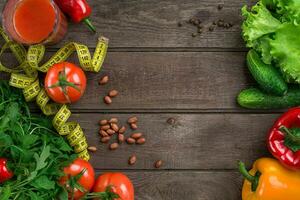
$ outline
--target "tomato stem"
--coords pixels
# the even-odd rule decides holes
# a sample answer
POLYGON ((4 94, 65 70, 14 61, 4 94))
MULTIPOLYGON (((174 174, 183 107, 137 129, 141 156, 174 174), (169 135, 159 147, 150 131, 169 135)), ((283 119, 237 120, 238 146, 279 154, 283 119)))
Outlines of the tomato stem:
POLYGON ((85 194, 87 195, 83 198, 86 199, 91 199, 98 198, 108 200, 112 200, 120 198, 120 196, 119 195, 115 193, 111 190, 112 186, 108 186, 105 191, 106 192, 96 192, 85 194))
POLYGON ((81 93, 80 88, 75 83, 69 82, 67 79, 65 66, 64 69, 60 72, 59 73, 58 78, 58 82, 48 87, 49 88, 53 88, 60 87, 62 90, 68 102, 71 102, 67 92, 67 87, 71 87, 75 89, 79 92, 81 93))

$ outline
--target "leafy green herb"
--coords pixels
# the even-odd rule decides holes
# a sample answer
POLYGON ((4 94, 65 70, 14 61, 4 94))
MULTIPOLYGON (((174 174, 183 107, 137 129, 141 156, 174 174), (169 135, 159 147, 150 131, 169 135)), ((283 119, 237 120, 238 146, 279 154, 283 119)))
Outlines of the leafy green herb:
POLYGON ((286 81, 290 83, 300 83, 300 61, 299 57, 300 53, 300 40, 298 36, 300 33, 300 1, 296 0, 261 0, 248 11, 246 6, 242 8, 242 14, 245 19, 242 26, 243 37, 246 43, 247 47, 253 48, 258 52, 259 52, 262 59, 266 64, 273 64, 279 67, 286 81))
POLYGON ((63 137, 59 136, 52 127, 51 119, 44 116, 32 115, 29 110, 27 103, 26 103, 20 90, 11 87, 4 81, 0 81, 0 157, 4 157, 8 159, 9 167, 14 173, 14 178, 0 185, 0 200, 53 200, 58 198, 63 200, 67 200, 67 194, 65 189, 57 182, 63 174, 63 168, 71 163, 77 156, 73 153, 72 149, 63 137))

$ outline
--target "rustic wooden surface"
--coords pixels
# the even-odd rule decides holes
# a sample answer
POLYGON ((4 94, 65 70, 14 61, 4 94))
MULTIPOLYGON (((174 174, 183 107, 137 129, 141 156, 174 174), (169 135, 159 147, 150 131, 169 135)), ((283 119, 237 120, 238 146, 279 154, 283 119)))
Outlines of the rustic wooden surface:
MULTIPOLYGON (((138 1, 134 0, 90 0, 94 10, 92 19, 100 33, 110 38, 110 48, 102 71, 98 74, 88 74, 89 85, 83 100, 71 106, 74 113, 72 118, 79 121, 86 132, 90 145, 96 145, 99 150, 93 154, 91 161, 99 173, 107 171, 123 171, 133 180, 136 191, 136 200, 240 200, 242 177, 237 173, 236 166, 237 160, 244 160, 249 168, 254 160, 262 156, 269 156, 264 143, 267 130, 282 111, 265 111, 261 110, 251 111, 239 108, 236 103, 236 96, 241 89, 254 84, 245 66, 245 56, 246 48, 241 38, 240 22, 241 24, 240 8, 246 3, 252 5, 252 1, 232 0, 223 0, 224 8, 219 12, 217 8, 219 0, 142 0, 138 1), (142 146, 134 146, 122 145, 117 151, 109 151, 107 146, 99 143, 97 123, 99 119, 118 117, 123 124, 129 116, 139 116, 139 131, 146 133, 147 143, 142 146), (222 19, 234 22, 234 26, 231 30, 218 28, 212 32, 206 32, 200 37, 192 38, 191 34, 196 28, 185 24, 180 28, 176 25, 180 21, 184 21, 195 14, 202 19, 206 29, 213 20, 222 19), (119 90, 120 94, 109 107, 104 104, 102 98, 112 88, 119 90), (98 86, 97 81, 107 73, 112 78, 107 86, 98 86), (126 163, 130 154, 136 154, 138 158, 136 165, 130 166, 126 163), (164 163, 162 168, 154 169, 153 164, 156 159, 162 159, 164 163), (166 122, 168 118, 173 118, 177 121, 172 126, 166 122)), ((65 42, 69 40, 83 42, 93 50, 95 46, 97 35, 93 35, 82 25, 71 24, 65 42)), ((62 44, 49 48, 47 56, 51 56, 62 44)), ((7 62, 10 63, 14 60, 8 56, 7 62)), ((74 55, 70 60, 77 62, 74 55)), ((3 0, 0 5, 3 7, 3 0)))

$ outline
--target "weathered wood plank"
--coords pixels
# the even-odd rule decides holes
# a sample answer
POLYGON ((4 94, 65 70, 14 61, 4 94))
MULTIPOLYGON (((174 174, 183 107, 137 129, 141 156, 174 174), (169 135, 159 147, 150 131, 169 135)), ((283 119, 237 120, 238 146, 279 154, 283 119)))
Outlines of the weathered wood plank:
MULTIPOLYGON (((93 14, 91 18, 98 31, 111 39, 110 47, 204 47, 239 48, 244 47, 240 34, 240 25, 241 21, 240 10, 246 1, 236 0, 227 0, 221 2, 217 0, 204 0, 200 1, 190 0, 164 0, 166 1, 154 0, 149 1, 145 0, 141 1, 132 0, 122 1, 100 0, 89 0, 93 10, 93 14), (234 27, 230 29, 217 28, 214 32, 204 31, 201 37, 192 38, 191 34, 196 31, 195 27, 185 25, 180 28, 176 25, 180 21, 184 21, 195 15, 199 16, 202 20, 206 31, 214 20, 222 19, 235 23, 234 27), (224 7, 220 12, 217 8, 217 5, 224 2, 224 7)), ((69 32, 64 41, 80 41, 94 48, 97 35, 92 35, 83 24, 79 25, 70 24, 69 32)), ((4 1, 0 1, 0 9, 3 9, 4 1)))
MULTIPOLYGON (((71 107, 75 110, 124 110, 133 109, 138 110, 169 109, 186 109, 190 110, 211 109, 236 109, 241 110, 236 103, 236 97, 240 90, 254 84, 250 78, 247 67, 245 65, 245 53, 235 52, 130 52, 109 52, 102 71, 96 74, 88 73, 88 85, 86 93, 80 101, 71 107), (112 104, 108 106, 103 101, 103 97, 107 94, 110 89, 117 89, 120 93, 118 97, 114 98, 112 104), (102 76, 108 74, 111 80, 106 86, 99 86, 98 81, 102 76)), ((76 62, 75 56, 69 60, 76 62)), ((7 59, 11 62, 14 59, 7 59)))
MULTIPOLYGON (((98 134, 99 127, 98 120, 113 117, 119 118, 120 125, 126 124, 127 118, 135 114, 116 114, 94 113, 92 114, 74 114, 72 118, 80 122, 88 139, 89 145, 98 147, 98 151, 92 154, 91 163, 98 169, 154 169, 153 165, 155 161, 160 159, 164 161, 163 169, 235 169, 237 160, 241 160, 245 161, 249 164, 259 157, 268 155, 265 140, 268 129, 279 114, 136 114, 139 120, 138 125, 139 129, 133 132, 143 132, 147 141, 145 145, 132 145, 122 144, 119 149, 112 151, 108 149, 108 145, 100 143, 100 137, 98 134), (129 166, 127 162, 129 157, 134 154, 138 157, 135 166, 129 166), (176 120, 174 125, 167 124, 167 119, 171 117, 176 120)), ((127 137, 134 131, 128 130, 125 135, 127 137)), ((116 138, 113 138, 110 143, 115 142, 116 138)))
POLYGON ((85 95, 80 102, 71 106, 75 109, 119 110, 122 109, 214 109, 239 109, 236 103, 236 96, 242 88, 247 87, 253 83, 249 78, 248 71, 244 64, 245 60, 244 53, 232 52, 210 52, 188 53, 150 53, 132 52, 128 53, 124 52, 109 52, 102 71, 97 74, 88 74, 88 87, 85 95), (103 103, 103 97, 107 94, 110 89, 117 89, 120 93, 109 106, 103 103), (102 76, 108 74, 111 80, 106 86, 98 86, 98 81, 102 76))
POLYGON ((133 182, 135 189, 135 199, 138 200, 205 200, 241 200, 241 193, 240 191, 242 178, 240 176, 237 172, 218 172, 213 171, 203 172, 175 171, 167 172, 169 171, 162 171, 130 172, 126 171, 125 174, 128 175, 133 182))

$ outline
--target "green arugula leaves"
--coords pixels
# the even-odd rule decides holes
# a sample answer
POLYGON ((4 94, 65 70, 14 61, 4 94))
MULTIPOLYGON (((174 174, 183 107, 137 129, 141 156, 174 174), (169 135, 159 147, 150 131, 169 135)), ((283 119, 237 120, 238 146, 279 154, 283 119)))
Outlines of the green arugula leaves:
POLYGON ((51 119, 44 116, 39 116, 31 114, 20 90, 10 87, 6 81, 0 81, 0 156, 8 159, 9 167, 14 173, 14 177, 10 180, 0 184, 0 200, 42 200, 67 199, 67 194, 65 189, 57 182, 63 174, 63 168, 71 163, 77 156, 74 154, 72 149, 63 137, 59 136, 52 127, 51 119))

